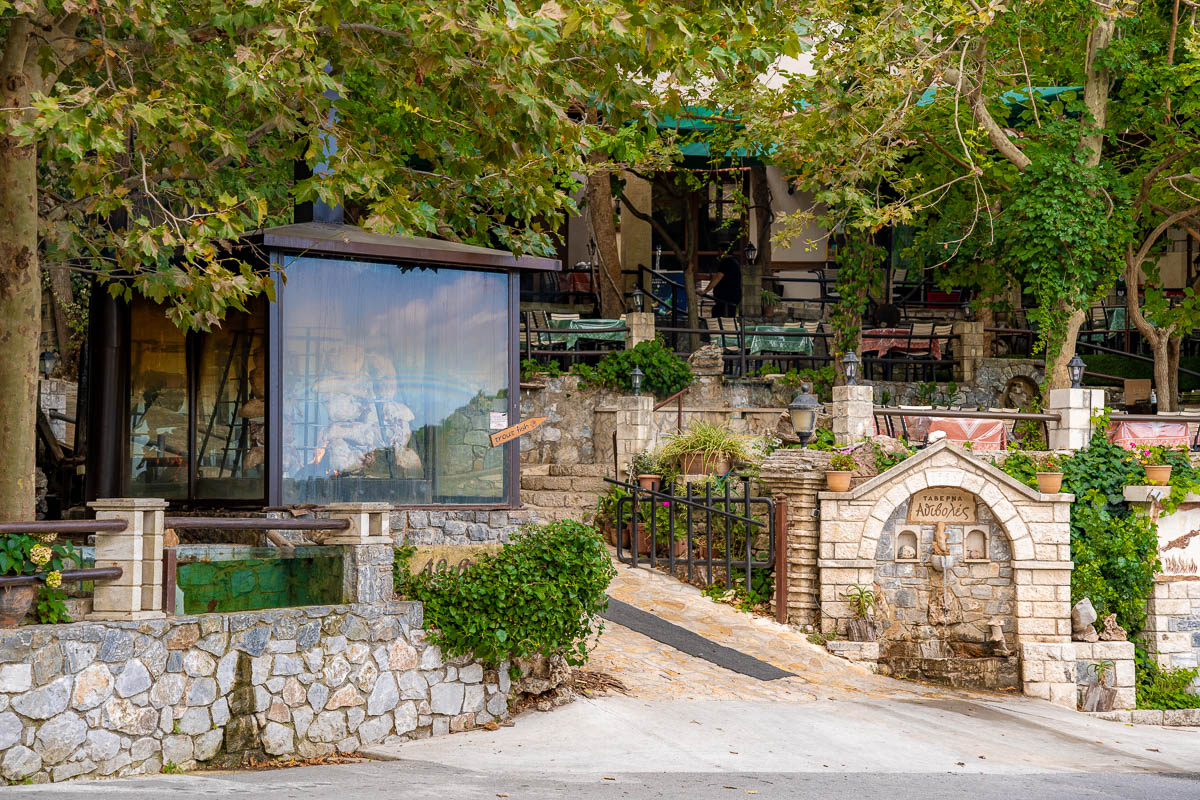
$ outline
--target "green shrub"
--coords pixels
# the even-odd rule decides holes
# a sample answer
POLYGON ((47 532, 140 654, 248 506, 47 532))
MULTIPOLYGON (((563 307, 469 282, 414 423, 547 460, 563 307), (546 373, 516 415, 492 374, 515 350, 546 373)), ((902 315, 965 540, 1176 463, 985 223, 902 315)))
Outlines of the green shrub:
POLYGON ((1190 686, 1200 672, 1200 668, 1184 668, 1164 669, 1157 665, 1147 652, 1140 645, 1135 651, 1135 663, 1137 676, 1136 689, 1136 704, 1139 709, 1156 709, 1167 710, 1191 708, 1200 708, 1200 696, 1189 691, 1190 686))
POLYGON ((552 360, 544 363, 531 359, 523 359, 520 364, 521 380, 526 381, 541 377, 552 378, 558 377, 563 373, 557 362, 552 360))
POLYGON ((493 555, 487 555, 465 570, 408 575, 407 561, 412 551, 397 549, 396 586, 398 594, 424 603, 425 622, 432 640, 449 656, 472 655, 488 664, 535 655, 562 655, 571 665, 585 664, 593 617, 607 607, 606 589, 615 573, 604 546, 595 529, 576 522, 562 521, 540 526, 527 526, 512 543, 493 555))
POLYGON ((670 396, 690 385, 693 377, 687 361, 665 346, 661 339, 641 342, 632 349, 615 351, 605 356, 593 367, 586 365, 576 365, 572 371, 580 377, 581 386, 613 389, 628 393, 633 391, 629 374, 636 366, 644 373, 643 390, 658 397, 670 396))

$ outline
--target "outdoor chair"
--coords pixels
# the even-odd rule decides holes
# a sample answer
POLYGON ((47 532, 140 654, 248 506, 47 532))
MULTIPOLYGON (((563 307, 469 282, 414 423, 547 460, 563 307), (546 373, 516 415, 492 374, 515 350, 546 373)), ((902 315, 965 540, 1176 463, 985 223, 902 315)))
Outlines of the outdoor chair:
MULTIPOLYGON (((727 317, 704 317, 705 326, 709 332, 710 342, 721 344, 723 354, 735 355, 740 354, 745 345, 744 332, 737 318, 727 317)), ((738 359, 726 359, 727 366, 738 364, 738 359)), ((736 373, 736 366, 732 366, 734 370, 736 373)))

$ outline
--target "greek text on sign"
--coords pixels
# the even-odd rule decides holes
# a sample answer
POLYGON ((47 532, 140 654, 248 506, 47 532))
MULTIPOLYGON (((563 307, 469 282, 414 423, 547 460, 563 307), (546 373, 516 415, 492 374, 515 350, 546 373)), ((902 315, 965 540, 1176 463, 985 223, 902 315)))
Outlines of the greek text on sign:
POLYGON ((546 417, 534 417, 522 421, 510 427, 490 435, 491 445, 494 447, 501 445, 535 429, 545 422, 546 417))
POLYGON ((976 523, 976 500, 973 494, 962 489, 948 488, 931 488, 917 491, 910 499, 907 521, 915 523, 976 523))

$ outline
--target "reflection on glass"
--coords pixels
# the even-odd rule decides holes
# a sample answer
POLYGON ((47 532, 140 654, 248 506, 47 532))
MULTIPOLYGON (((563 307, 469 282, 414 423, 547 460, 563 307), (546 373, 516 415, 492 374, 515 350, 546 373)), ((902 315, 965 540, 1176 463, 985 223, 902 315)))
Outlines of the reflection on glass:
POLYGON ((131 306, 130 455, 128 482, 130 496, 142 497, 182 498, 187 496, 187 455, 188 415, 184 334, 168 320, 162 307, 148 302, 137 302, 131 306))
POLYGON ((506 446, 492 448, 488 437, 492 428, 505 426, 508 388, 508 296, 506 275, 461 270, 414 268, 327 259, 298 258, 286 266, 287 284, 281 308, 283 337, 282 438, 283 501, 290 504, 374 499, 396 503, 499 503, 506 498, 506 446))
POLYGON ((201 338, 197 395, 197 466, 196 497, 204 499, 254 499, 264 497, 266 385, 265 303, 261 298, 247 306, 248 313, 231 312, 220 326, 201 338))

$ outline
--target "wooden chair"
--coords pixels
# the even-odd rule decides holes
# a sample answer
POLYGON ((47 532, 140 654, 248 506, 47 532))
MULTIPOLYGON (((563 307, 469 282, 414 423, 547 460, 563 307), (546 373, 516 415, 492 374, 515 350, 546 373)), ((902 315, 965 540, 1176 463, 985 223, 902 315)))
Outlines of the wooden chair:
MULTIPOLYGON (((740 327, 738 318, 726 317, 703 317, 705 325, 709 332, 710 342, 721 344, 723 354, 736 355, 740 354, 745 346, 744 330, 740 327)), ((738 359, 726 359, 726 365, 738 364, 738 359)))

